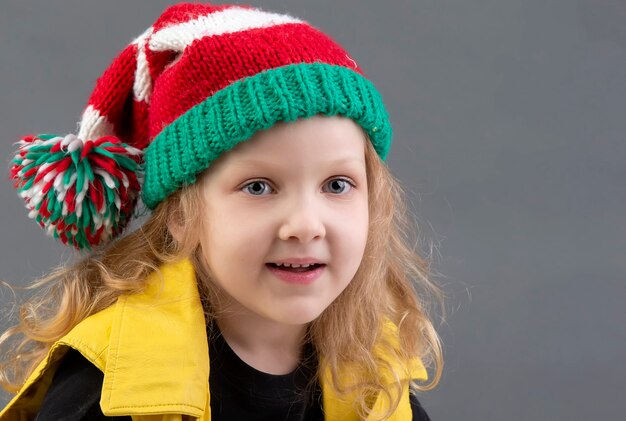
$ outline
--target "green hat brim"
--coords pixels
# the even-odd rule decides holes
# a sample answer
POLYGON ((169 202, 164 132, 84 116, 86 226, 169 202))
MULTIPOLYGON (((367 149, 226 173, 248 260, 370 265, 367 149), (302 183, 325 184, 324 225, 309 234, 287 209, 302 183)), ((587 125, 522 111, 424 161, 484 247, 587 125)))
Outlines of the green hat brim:
POLYGON ((204 171, 220 155, 253 136, 256 131, 268 129, 280 121, 288 122, 320 114, 331 116, 339 115, 351 118, 366 131, 374 148, 384 161, 391 145, 392 129, 381 96, 372 83, 360 74, 346 67, 321 63, 301 63, 274 68, 236 81, 190 109, 162 130, 145 150, 143 170, 145 176, 142 191, 143 202, 150 209, 154 209, 161 201, 184 185, 193 184, 198 174, 204 171))

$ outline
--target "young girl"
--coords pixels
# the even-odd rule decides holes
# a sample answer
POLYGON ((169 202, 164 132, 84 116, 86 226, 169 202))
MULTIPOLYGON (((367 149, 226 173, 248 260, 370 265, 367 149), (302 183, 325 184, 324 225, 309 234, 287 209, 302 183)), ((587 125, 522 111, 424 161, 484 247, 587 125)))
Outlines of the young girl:
POLYGON ((30 135, 21 140, 10 172, 30 214, 51 236, 86 253, 78 263, 58 269, 37 283, 41 293, 22 306, 19 324, 3 334, 0 379, 5 389, 18 393, 0 414, 2 420, 92 420, 116 418, 139 420, 429 420, 414 392, 434 389, 442 374, 441 344, 428 314, 432 298, 441 298, 441 291, 429 280, 428 261, 414 254, 407 235, 408 221, 400 188, 383 163, 391 144, 391 127, 380 95, 351 56, 331 38, 300 19, 244 6, 189 3, 170 6, 149 29, 122 51, 98 81, 83 114, 78 135, 30 135), (120 236, 134 213, 139 195, 152 212, 146 223, 134 232, 120 236), (434 378, 428 385, 426 366, 434 370, 434 378))

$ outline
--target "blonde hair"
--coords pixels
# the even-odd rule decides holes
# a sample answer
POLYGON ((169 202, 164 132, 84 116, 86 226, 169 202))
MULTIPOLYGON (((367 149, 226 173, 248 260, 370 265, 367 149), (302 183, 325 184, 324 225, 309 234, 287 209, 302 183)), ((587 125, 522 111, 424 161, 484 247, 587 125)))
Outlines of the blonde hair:
MULTIPOLYGON (((370 226, 364 257, 354 279, 340 295, 308 328, 309 337, 321 358, 320 373, 327 369, 338 392, 353 396, 357 412, 364 417, 370 412, 373 393, 382 392, 388 396, 389 406, 380 417, 385 420, 397 407, 404 386, 400 380, 390 384, 381 375, 381 368, 390 371, 394 379, 406 378, 406 374, 373 351, 374 345, 401 362, 418 356, 434 375, 428 384, 410 383, 414 391, 431 390, 439 383, 443 368, 443 357, 440 339, 431 320, 436 303, 443 312, 444 293, 431 279, 429 261, 417 253, 411 235, 417 233, 409 216, 401 187, 378 156, 368 139, 365 152, 368 183, 370 226), (382 326, 388 320, 397 326, 399 343, 388 342, 374 326, 382 326), (360 368, 361 376, 353 377, 349 384, 339 382, 339 368, 345 365, 360 368)), ((207 322, 217 315, 210 310, 219 295, 203 262, 198 227, 202 222, 203 206, 200 182, 183 187, 160 203, 144 224, 136 230, 101 248, 74 264, 59 267, 27 288, 38 290, 36 294, 19 307, 19 323, 0 335, 0 385, 9 392, 18 391, 28 375, 45 356, 53 343, 65 335, 83 319, 108 307, 121 295, 138 293, 144 289, 147 276, 162 265, 188 256, 196 269, 199 290, 207 311, 207 322), (176 242, 168 227, 175 220, 182 230, 177 237, 185 240, 181 243, 176 242)))

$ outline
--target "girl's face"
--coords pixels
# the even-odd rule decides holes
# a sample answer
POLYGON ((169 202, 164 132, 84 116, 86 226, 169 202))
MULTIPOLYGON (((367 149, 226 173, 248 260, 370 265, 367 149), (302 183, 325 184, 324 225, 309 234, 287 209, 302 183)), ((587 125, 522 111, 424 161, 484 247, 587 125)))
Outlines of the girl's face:
POLYGON ((290 123, 280 123, 265 131, 259 132, 221 157, 200 178, 206 210, 201 240, 204 256, 216 283, 231 297, 234 308, 254 316, 289 325, 305 324, 317 318, 346 287, 355 275, 363 256, 368 233, 368 198, 364 149, 365 135, 353 120, 341 117, 316 116, 290 123), (284 263, 313 265, 308 268, 278 267, 284 263))

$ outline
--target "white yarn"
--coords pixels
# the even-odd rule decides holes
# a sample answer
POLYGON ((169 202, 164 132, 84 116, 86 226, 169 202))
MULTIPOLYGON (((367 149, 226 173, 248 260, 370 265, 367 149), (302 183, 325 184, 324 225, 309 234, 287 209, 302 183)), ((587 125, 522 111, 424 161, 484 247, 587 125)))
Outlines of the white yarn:
POLYGON ((246 9, 237 6, 216 12, 185 22, 168 26, 154 33, 148 41, 149 48, 153 51, 176 51, 181 52, 189 45, 196 40, 204 37, 249 30, 249 29, 269 27, 289 23, 305 23, 300 19, 289 15, 267 12, 256 9, 246 9))

